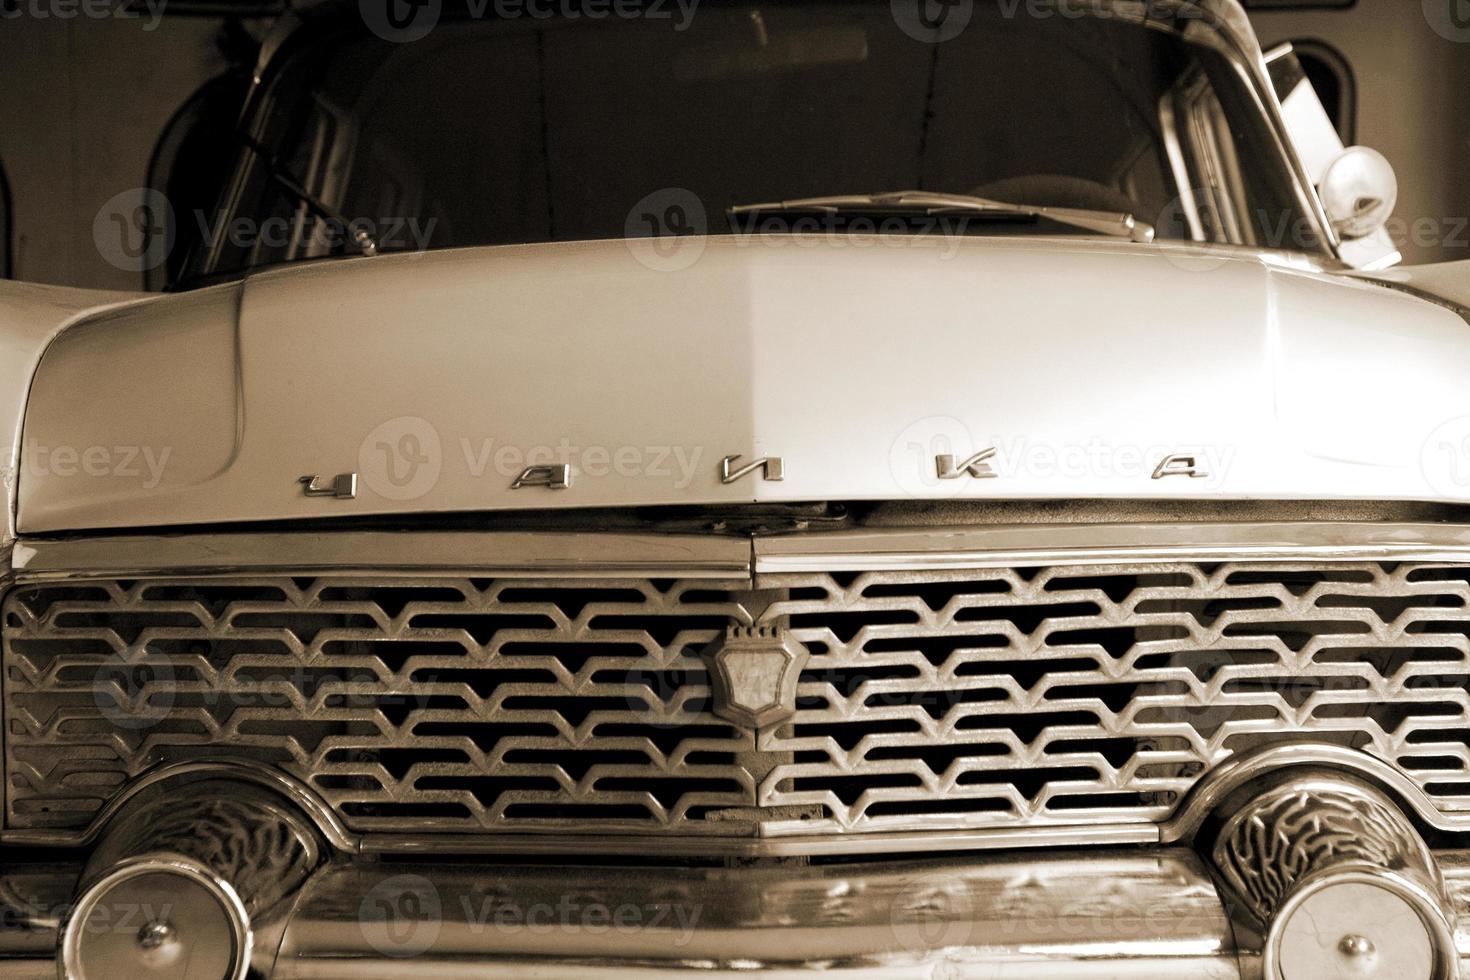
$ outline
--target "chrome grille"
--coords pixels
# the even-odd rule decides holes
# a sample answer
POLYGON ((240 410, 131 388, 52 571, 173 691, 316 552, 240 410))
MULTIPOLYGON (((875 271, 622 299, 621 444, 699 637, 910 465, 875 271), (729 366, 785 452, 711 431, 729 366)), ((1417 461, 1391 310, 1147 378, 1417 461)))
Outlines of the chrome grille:
POLYGON ((598 581, 356 576, 109 580, 19 585, 4 600, 4 692, 7 827, 58 830, 84 828, 121 786, 153 765, 205 757, 245 758, 277 766, 314 788, 355 832, 766 835, 1076 824, 1148 824, 1168 817, 1202 772, 1233 753, 1297 735, 1359 748, 1399 765, 1443 811, 1469 810, 1470 567, 1439 565, 1166 564, 796 575, 763 580, 760 594, 731 583, 632 579, 598 581), (785 623, 813 654, 801 676, 796 717, 757 735, 713 717, 703 651, 732 623, 785 623))

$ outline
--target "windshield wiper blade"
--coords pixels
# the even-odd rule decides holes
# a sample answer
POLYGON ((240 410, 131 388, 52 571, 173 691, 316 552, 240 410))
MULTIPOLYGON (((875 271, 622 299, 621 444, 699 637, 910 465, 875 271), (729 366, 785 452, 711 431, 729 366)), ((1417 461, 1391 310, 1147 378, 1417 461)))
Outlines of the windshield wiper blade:
POLYGON ((350 220, 308 191, 287 166, 280 162, 272 151, 245 132, 237 130, 236 137, 264 166, 269 177, 299 203, 303 205, 319 219, 336 223, 345 231, 351 231, 351 239, 361 256, 371 257, 378 254, 378 245, 372 236, 363 228, 352 231, 350 220))
POLYGON ((1008 214, 1043 218, 1062 224, 1143 243, 1153 242, 1155 235, 1155 228, 1128 213, 1009 203, 975 196, 910 190, 872 194, 813 197, 732 207, 726 212, 731 216, 788 211, 818 212, 836 214, 858 210, 877 210, 912 211, 928 215, 947 213, 968 213, 980 215, 1008 214))

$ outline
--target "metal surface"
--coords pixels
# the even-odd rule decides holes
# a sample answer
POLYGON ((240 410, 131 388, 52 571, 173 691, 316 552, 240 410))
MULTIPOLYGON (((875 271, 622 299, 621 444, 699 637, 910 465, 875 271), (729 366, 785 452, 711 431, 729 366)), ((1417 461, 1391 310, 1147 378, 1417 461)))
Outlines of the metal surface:
POLYGON ((1339 977, 1349 980, 1443 980, 1457 976, 1457 964, 1449 959, 1454 947, 1445 944, 1449 933, 1441 921, 1432 928, 1417 896, 1397 886, 1396 880, 1387 875, 1360 872, 1340 874, 1314 888, 1304 888, 1298 901, 1282 912, 1282 926, 1265 954, 1271 980, 1318 980, 1339 977))
POLYGON ((1249 561, 1361 562, 1366 561, 1470 562, 1470 524, 1375 521, 1263 521, 1046 523, 868 528, 795 534, 628 533, 596 529, 596 519, 587 519, 583 531, 278 531, 243 533, 183 533, 21 539, 10 556, 15 576, 26 582, 83 578, 297 571, 390 574, 459 573, 498 577, 618 577, 707 578, 734 584, 769 574, 836 571, 908 571, 1083 564, 1249 561))
MULTIPOLYGON (((716 241, 691 273, 676 279, 641 267, 618 242, 484 250, 286 270, 191 294, 144 298, 9 284, 0 294, 9 371, 0 414, 19 447, 21 413, 42 348, 61 332, 34 394, 19 475, 20 522, 34 532, 250 520, 522 507, 527 495, 508 491, 513 474, 479 469, 484 446, 558 450, 563 438, 610 454, 624 449, 701 451, 690 482, 659 464, 631 473, 578 474, 577 488, 543 496, 559 507, 749 500, 939 498, 958 488, 971 496, 1136 498, 1164 485, 1173 497, 1463 499, 1460 487, 1426 481, 1418 456, 1439 424, 1465 415, 1466 339, 1450 312, 1374 286, 1322 276, 1328 256, 1183 245, 1136 246, 1054 239, 1031 242, 964 241, 955 253, 881 249, 744 250, 716 241), (1084 451, 1103 432, 1113 455, 1179 451, 1182 441, 1236 454, 1215 480, 1152 481, 1109 473, 1038 474, 1008 455, 997 482, 941 481, 928 467, 935 439, 953 437, 953 421, 978 445, 1020 440, 1047 453, 1084 451), (367 490, 341 506, 303 497, 294 476, 347 470, 380 424, 422 420, 440 435, 441 480, 410 502, 367 490), (1041 414, 1009 384, 936 384, 934 360, 907 371, 893 354, 900 348, 928 351, 947 365, 986 364, 988 379, 1041 378, 1068 403, 1041 414), (712 456, 734 445, 760 452, 781 444, 793 471, 783 484, 720 485, 712 456), (117 462, 104 478, 80 472, 69 453, 171 451, 154 474, 117 462), (806 368, 855 335, 870 338, 820 391, 806 368), (579 379, 548 405, 518 388, 525 377, 579 379), (1355 393, 1390 388, 1416 391, 1390 411, 1355 393), (1015 322, 1028 324, 1024 345, 998 350, 992 338, 1015 322), (74 391, 87 389, 108 413, 78 412, 74 391), (892 282, 923 282, 894 308, 892 282), (922 447, 923 474, 909 472, 908 446, 922 447), (902 344, 883 345, 897 321, 906 325, 902 344), (1075 286, 1066 297, 1046 288, 1061 279, 1075 286), (402 368, 388 380, 376 369, 387 360, 402 368), (1204 371, 1196 354, 1204 345, 1216 352, 1204 371), (433 322, 430 336, 403 325, 433 322), (1056 349, 1079 352, 1059 366, 1056 349)), ((1093 4, 1219 49, 1230 57, 1281 140, 1305 211, 1326 226, 1319 203, 1288 144, 1258 46, 1237 3, 1093 4)), ((1422 289, 1461 295, 1454 267, 1404 275, 1422 289)), ((282 54, 284 33, 263 48, 282 54)))
POLYGON ((162 854, 129 858, 115 864, 83 890, 60 937, 61 980, 113 980, 118 977, 150 976, 162 980, 246 980, 252 948, 252 935, 246 909, 230 883, 197 862, 178 856, 162 854), (130 915, 137 922, 118 927, 130 915))
MULTIPOLYGON (((146 295, 46 286, 0 279, 0 433, 3 437, 0 463, 13 475, 21 460, 20 450, 23 413, 33 374, 50 340, 68 326, 84 317, 128 302, 147 301, 154 298, 146 295)), ((5 481, 0 497, 4 511, 0 518, 0 548, 6 547, 15 536, 14 478, 5 481)))
MULTIPOLYGON (((349 862, 324 866, 310 879, 273 945, 262 978, 461 977, 584 976, 630 978, 665 975, 795 977, 824 971, 866 980, 919 976, 1156 978, 1256 976, 1227 916, 1228 906, 1194 851, 1178 848, 1064 850, 963 859, 729 868, 619 867, 596 861, 565 867, 502 866, 493 861, 349 862)), ((55 976, 55 909, 64 907, 76 871, 10 865, 0 875, 6 939, 24 929, 25 943, 6 943, 0 978, 55 976)), ((1455 947, 1462 961, 1470 956, 1470 853, 1436 851, 1456 924, 1455 947)))
POLYGON ((525 468, 511 483, 510 490, 518 490, 533 487, 541 487, 553 490, 566 490, 571 488, 573 480, 573 471, 568 463, 554 466, 535 466, 525 468))
POLYGON ((936 477, 941 480, 953 480, 960 479, 967 475, 976 479, 994 479, 999 477, 989 462, 995 457, 997 451, 993 447, 980 450, 958 464, 953 454, 940 454, 936 456, 936 477))
POLYGON ((695 266, 676 277, 641 266, 621 241, 467 250, 312 265, 260 274, 211 304, 175 309, 186 297, 166 297, 129 316, 82 324, 61 334, 36 374, 23 442, 29 466, 18 477, 20 528, 29 533, 404 514, 838 500, 970 499, 1453 500, 1470 497, 1426 467, 1425 444, 1440 425, 1470 412, 1462 380, 1470 371, 1470 337, 1461 318, 1440 306, 1371 284, 1270 267, 1252 254, 1083 241, 968 238, 915 248, 813 248, 712 236, 695 266), (958 460, 992 446, 996 479, 940 480, 934 457, 951 452, 958 460), (721 481, 721 457, 782 457, 784 479, 721 481), (572 467, 567 490, 509 489, 525 466, 546 460, 572 467), (354 500, 304 497, 298 476, 358 472, 354 500), (100 477, 56 447, 143 447, 100 477), (1152 480, 1164 457, 1194 453, 1210 478, 1152 480), (1062 394, 1044 410, 1016 393, 1022 380, 1062 394), (418 432, 423 463, 378 449, 418 432), (983 365, 987 384, 954 383, 953 365, 983 365), (1361 390, 1413 389, 1415 399, 1361 399, 1361 390), (845 353, 838 370, 810 372, 841 344, 845 353), (166 389, 141 382, 161 375, 189 381, 166 389), (526 377, 550 379, 527 395, 519 389, 526 377))
POLYGON ((1229 929, 1213 886, 1195 855, 1178 849, 1154 854, 1060 852, 1037 861, 918 862, 830 868, 668 869, 642 873, 602 868, 459 870, 438 865, 346 868, 325 872, 307 888, 277 960, 277 977, 337 977, 346 965, 375 977, 426 976, 432 964, 456 964, 455 977, 560 976, 650 976, 691 973, 712 977, 810 975, 822 969, 847 977, 1033 977, 1172 976, 1235 977, 1229 929), (407 911, 431 904, 441 915, 434 926, 407 911))
MULTIPOLYGON (((847 978, 980 977, 987 978, 1237 978, 1229 921, 1200 858, 1185 848, 1149 852, 1098 850, 960 861, 894 861, 818 867, 666 868, 504 866, 492 862, 338 863, 320 868, 298 897, 268 961, 256 959, 261 978, 466 978, 699 976, 704 978, 813 976, 820 971, 847 978)), ((57 968, 43 951, 0 961, 0 978, 28 977, 39 962, 57 968)))
MULTIPOLYGON (((79 861, 71 863, 15 860, 11 854, 0 868, 0 977, 6 976, 3 964, 19 960, 48 961, 54 957, 58 948, 61 918, 71 909, 82 870, 79 861)), ((52 964, 50 980, 56 980, 56 966, 52 964)))
POLYGON ((809 652, 781 626, 731 627, 701 656, 709 673, 712 714, 752 729, 760 729, 791 718, 795 713, 800 675, 809 658, 809 652))
POLYGON ((1151 243, 1155 237, 1156 229, 1132 214, 1073 208, 1016 204, 966 195, 909 190, 867 195, 838 195, 742 205, 727 209, 732 218, 746 216, 753 218, 770 212, 881 214, 891 210, 903 213, 930 215, 968 213, 986 215, 1002 214, 1023 215, 1047 219, 1064 225, 1128 239, 1141 243, 1151 243))
MULTIPOLYGON (((1327 564, 1368 561, 1470 562, 1470 527, 1459 524, 1368 522, 1216 522, 1206 523, 1161 522, 881 528, 822 534, 756 537, 753 544, 757 580, 777 574, 832 571, 913 571, 1081 564, 1259 561, 1304 561, 1327 564)), ((97 542, 73 549, 78 572, 90 567, 87 559, 107 547, 97 542)))
POLYGON ((349 500, 355 498, 357 491, 357 473, 347 473, 338 475, 325 485, 321 484, 322 477, 313 475, 303 476, 298 481, 303 487, 303 495, 310 497, 323 497, 349 500))
POLYGON ((1460 974, 1454 929, 1456 914, 1435 856, 1401 808, 1380 789, 1363 780, 1326 769, 1278 769, 1219 804, 1210 836, 1195 843, 1209 851, 1233 919, 1244 972, 1271 980, 1318 980, 1329 977, 1351 978, 1452 980, 1460 974))
POLYGON ((103 835, 89 853, 86 880, 108 872, 118 864, 141 857, 164 855, 185 859, 231 885, 246 913, 247 922, 259 922, 272 913, 325 860, 326 852, 308 813, 260 784, 221 776, 213 778, 155 786, 148 792, 135 794, 119 812, 111 815, 103 835))
POLYGON ((277 767, 321 795, 352 833, 407 837, 438 834, 773 839, 840 850, 845 837, 938 834, 1054 828, 1066 839, 1157 836, 1207 769, 1292 738, 1357 750, 1398 772, 1442 824, 1470 825, 1470 769, 1459 720, 1465 709, 1470 565, 1307 561, 1045 566, 760 576, 774 598, 709 580, 579 579, 274 575, 21 584, 6 599, 7 828, 33 839, 76 837, 126 782, 167 761, 238 758, 277 767), (801 675, 794 718, 755 732, 713 716, 706 650, 730 625, 783 624, 811 655, 801 675))
POLYGON ((736 467, 736 463, 743 458, 740 454, 723 456, 720 466, 720 480, 722 484, 732 484, 753 473, 760 470, 762 480, 770 482, 782 482, 784 478, 784 463, 781 457, 762 457, 736 467))
MULTIPOLYGON (((967 968, 984 977, 1229 977, 1251 975, 1234 964, 1241 952, 1202 863, 1186 848, 1146 851, 1054 851, 1043 855, 784 869, 694 870, 505 868, 488 863, 335 866, 318 871, 295 915, 287 957, 261 977, 458 977, 591 976, 628 980, 656 974, 650 951, 662 953, 668 975, 731 976, 811 976, 817 966, 846 977, 964 976, 967 968), (600 942, 620 951, 640 945, 632 958, 576 958, 577 950, 600 942), (738 935, 747 940, 738 960, 699 960, 692 953, 734 946, 738 935), (955 941, 954 953, 904 956, 882 950, 920 949, 955 941), (440 928, 432 929, 431 909, 406 900, 436 895, 440 928), (825 952, 838 945, 844 950, 877 956, 828 959, 825 952), (491 960, 486 953, 526 950, 512 962, 491 960), (782 958, 780 963, 749 958, 769 948, 782 958), (367 907, 366 929, 352 917, 367 907), (791 962, 807 954, 819 957, 807 965, 791 962), (774 900, 764 904, 755 896, 767 890, 774 900), (401 928, 384 930, 392 916, 401 928)), ((57 912, 69 907, 78 869, 10 863, 0 873, 0 977, 4 980, 56 980, 57 912)), ((1470 852, 1437 851, 1456 919, 1455 939, 1463 970, 1470 962, 1470 852)))
POLYGON ((140 787, 106 817, 105 831, 89 852, 72 911, 66 917, 61 946, 65 980, 108 980, 112 977, 142 975, 183 980, 242 980, 253 965, 257 974, 268 974, 295 895, 327 857, 309 811, 261 782, 221 772, 212 777, 173 780, 140 787))
POLYGON ((1278 919, 1295 889, 1312 876, 1342 867, 1375 868, 1415 878, 1426 893, 1437 894, 1443 889, 1433 855, 1403 812, 1381 793, 1364 784, 1338 775, 1310 771, 1288 774, 1277 785, 1252 797, 1249 802, 1228 812, 1211 852, 1214 864, 1247 913, 1264 926, 1278 919))
POLYGON ((224 534, 169 534, 20 541, 12 552, 13 571, 25 580, 65 580, 80 577, 197 574, 294 570, 412 574, 457 572, 498 577, 555 576, 561 578, 647 577, 748 581, 751 571, 751 541, 733 536, 681 534, 628 534, 612 532, 385 532, 337 530, 329 532, 298 531, 224 534))

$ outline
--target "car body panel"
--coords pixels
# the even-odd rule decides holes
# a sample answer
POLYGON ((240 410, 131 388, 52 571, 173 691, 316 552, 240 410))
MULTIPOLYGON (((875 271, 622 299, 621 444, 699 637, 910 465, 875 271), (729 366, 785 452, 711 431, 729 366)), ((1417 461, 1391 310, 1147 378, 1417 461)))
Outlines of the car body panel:
POLYGON ((1436 500, 1446 495, 1420 464, 1429 434, 1470 410, 1470 325, 1444 306, 1356 279, 1288 269, 1248 252, 1079 240, 770 237, 705 239, 689 267, 671 272, 622 241, 505 247, 324 263, 255 275, 241 284, 163 300, 72 327, 56 341, 37 373, 25 433, 18 523, 25 532, 442 512, 833 500, 1111 498, 1436 500), (781 457, 785 478, 720 481, 723 456, 781 457), (934 457, 947 452, 961 460, 992 446, 994 475, 938 480, 934 457), (572 487, 511 486, 525 466, 571 463, 572 487), (355 499, 306 496, 299 479, 358 474, 355 499), (135 450, 133 474, 90 478, 83 459, 135 450), (1172 454, 1193 454, 1203 475, 1153 476, 1158 463, 1172 454), (100 413, 74 395, 84 385, 109 406, 100 413))
POLYGON ((4 517, 0 522, 0 547, 6 547, 15 534, 13 501, 16 487, 22 417, 31 379, 48 343, 69 324, 100 310, 149 298, 136 294, 60 287, 0 280, 0 431, 3 435, 1 455, 6 506, 4 517))

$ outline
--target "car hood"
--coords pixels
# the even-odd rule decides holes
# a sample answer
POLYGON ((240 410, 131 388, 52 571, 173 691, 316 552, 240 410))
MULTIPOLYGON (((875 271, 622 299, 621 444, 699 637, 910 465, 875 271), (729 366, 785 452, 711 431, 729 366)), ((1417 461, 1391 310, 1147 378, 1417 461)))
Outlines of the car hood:
POLYGON ((1279 267, 1251 254, 1086 240, 711 239, 682 254, 621 242, 494 248, 321 263, 256 275, 242 282, 112 310, 68 327, 51 343, 33 379, 20 448, 18 527, 25 532, 464 511, 841 500, 970 498, 1445 499, 1459 495, 1454 456, 1470 404, 1470 326, 1448 309, 1381 285, 1279 267), (568 464, 571 486, 513 485, 527 466, 568 464), (937 456, 963 461, 988 448, 995 453, 955 479, 939 479, 937 456), (723 482, 722 459, 737 455, 732 471, 767 456, 783 465, 723 482), (329 487, 355 473, 355 495, 307 495, 303 476, 329 487))

